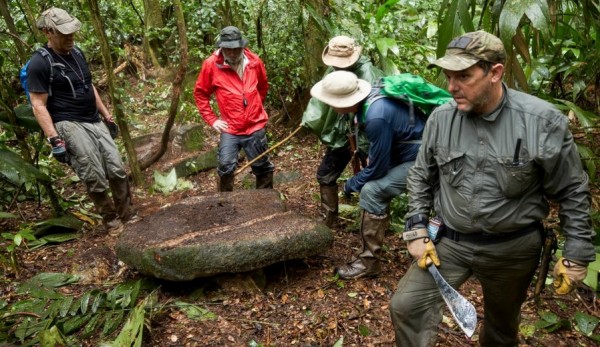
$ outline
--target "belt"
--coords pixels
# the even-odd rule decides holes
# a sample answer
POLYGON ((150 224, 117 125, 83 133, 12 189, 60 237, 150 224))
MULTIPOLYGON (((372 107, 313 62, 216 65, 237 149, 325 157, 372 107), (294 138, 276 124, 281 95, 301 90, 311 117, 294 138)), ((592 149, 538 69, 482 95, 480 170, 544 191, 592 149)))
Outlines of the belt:
POLYGON ((502 242, 524 236, 535 231, 541 232, 543 230, 543 226, 541 222, 535 222, 524 228, 513 232, 499 233, 487 233, 483 232, 477 233, 461 233, 452 229, 446 225, 441 232, 441 237, 445 237, 458 242, 460 241, 473 242, 502 242))

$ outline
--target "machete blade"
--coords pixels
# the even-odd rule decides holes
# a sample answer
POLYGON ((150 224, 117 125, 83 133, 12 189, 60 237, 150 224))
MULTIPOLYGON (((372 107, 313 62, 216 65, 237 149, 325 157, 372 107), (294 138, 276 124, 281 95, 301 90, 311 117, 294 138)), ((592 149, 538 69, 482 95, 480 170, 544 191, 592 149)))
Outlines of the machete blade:
POLYGON ((474 305, 472 304, 457 291, 446 282, 439 272, 435 265, 432 265, 427 268, 432 275, 439 289, 442 296, 453 316, 455 320, 468 337, 472 336, 475 330, 477 323, 477 314, 474 305))

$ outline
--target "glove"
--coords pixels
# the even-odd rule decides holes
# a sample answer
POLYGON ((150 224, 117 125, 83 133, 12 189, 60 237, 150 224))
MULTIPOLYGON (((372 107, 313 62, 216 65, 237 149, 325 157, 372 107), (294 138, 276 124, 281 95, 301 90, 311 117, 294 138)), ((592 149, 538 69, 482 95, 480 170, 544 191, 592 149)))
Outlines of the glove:
POLYGON ((345 198, 347 199, 351 199, 352 190, 351 192, 349 189, 348 191, 346 182, 344 182, 342 187, 342 191, 345 198))
POLYGON ((561 257, 557 262, 554 268, 553 273, 554 279, 553 284, 556 294, 565 295, 569 293, 584 280, 587 274, 587 266, 582 265, 561 257))
POLYGON ((439 267, 441 264, 433 243, 430 238, 426 237, 422 237, 424 238, 419 238, 408 241, 407 246, 409 252, 413 258, 417 260, 417 264, 421 269, 426 270, 429 265, 434 264, 439 267))
POLYGON ((117 124, 113 121, 106 121, 105 123, 109 131, 111 138, 114 139, 118 137, 119 132, 119 128, 117 124))
POLYGON ((213 124, 212 126, 216 131, 220 133, 224 131, 224 130, 228 128, 228 123, 224 121, 220 120, 216 120, 213 124))
POLYGON ((70 162, 70 157, 66 149, 66 145, 64 141, 58 136, 55 136, 48 139, 52 147, 52 154, 55 159, 60 162, 63 163, 69 164, 70 162))

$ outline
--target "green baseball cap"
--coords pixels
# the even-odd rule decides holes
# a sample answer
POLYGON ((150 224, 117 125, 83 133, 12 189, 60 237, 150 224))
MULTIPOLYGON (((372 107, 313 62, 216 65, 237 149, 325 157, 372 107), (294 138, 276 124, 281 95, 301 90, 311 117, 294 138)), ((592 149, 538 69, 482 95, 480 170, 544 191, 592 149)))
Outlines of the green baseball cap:
POLYGON ((459 71, 467 69, 480 61, 486 61, 495 64, 499 63, 504 64, 506 57, 506 53, 502 41, 497 37, 484 31, 475 31, 463 35, 452 40, 448 45, 444 56, 429 64, 427 68, 438 66, 444 69, 452 71, 459 71))

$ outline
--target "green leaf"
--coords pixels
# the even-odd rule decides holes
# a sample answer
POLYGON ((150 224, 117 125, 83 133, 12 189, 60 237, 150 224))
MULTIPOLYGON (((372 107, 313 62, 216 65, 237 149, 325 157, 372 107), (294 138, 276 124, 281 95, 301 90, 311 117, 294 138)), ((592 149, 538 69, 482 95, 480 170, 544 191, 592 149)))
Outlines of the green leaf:
POLYGON ((336 341, 332 347, 343 347, 344 337, 342 336, 341 338, 336 341))
POLYGON ((74 300, 74 297, 72 296, 66 296, 62 302, 59 313, 60 317, 65 317, 68 313, 71 306, 74 300))
POLYGON ((61 346, 65 346, 68 344, 64 340, 62 335, 56 325, 54 325, 49 329, 41 331, 38 335, 40 343, 40 347, 50 347, 61 346))
POLYGON ((537 313, 540 315, 540 318, 547 322, 553 323, 557 323, 559 321, 559 317, 554 313, 549 311, 541 311, 537 313))
POLYGON ((175 169, 173 169, 166 175, 162 175, 159 171, 154 171, 153 175, 154 181, 153 188, 158 191, 164 193, 168 193, 174 190, 177 184, 177 177, 175 169))
POLYGON ((13 241, 15 245, 20 246, 23 239, 22 235, 18 233, 14 235, 13 241))
POLYGON ((145 306, 147 301, 143 300, 133 309, 129 315, 125 324, 116 339, 111 344, 112 346, 141 347, 143 333, 143 329, 145 313, 145 306))
POLYGON ((39 273, 24 283, 23 286, 32 286, 50 288, 55 288, 60 287, 74 283, 79 282, 80 276, 63 273, 39 273))
POLYGON ((0 219, 5 218, 17 218, 17 216, 11 213, 5 212, 0 212, 0 219))
POLYGON ((360 334, 360 335, 365 337, 370 335, 370 331, 368 327, 364 325, 359 325, 358 329, 360 334))
POLYGON ((595 317, 581 312, 576 312, 574 317, 576 324, 575 328, 583 334, 588 337, 592 335, 594 330, 600 321, 599 317, 595 317))
POLYGON ((75 239, 79 238, 79 235, 75 233, 64 233, 62 234, 53 234, 42 237, 38 239, 34 240, 28 244, 31 249, 35 249, 47 244, 55 244, 67 242, 75 239))
POLYGON ((188 316, 188 318, 200 321, 211 320, 217 320, 217 315, 208 310, 192 304, 181 301, 177 301, 173 304, 176 306, 188 316))
POLYGON ((398 45, 396 41, 394 38, 386 37, 381 37, 376 39, 376 44, 378 51, 384 59, 385 58, 386 58, 389 50, 390 51, 395 55, 399 55, 400 50, 398 45))
POLYGON ((0 149, 0 175, 5 177, 12 183, 19 186, 28 180, 37 180, 41 182, 51 182, 50 177, 40 171, 34 166, 12 151, 5 149, 0 149))
POLYGON ((88 307, 91 295, 91 293, 90 292, 86 292, 82 297, 80 306, 81 312, 82 314, 86 314, 88 307))
POLYGON ((108 315, 104 323, 105 323, 103 327, 102 333, 102 337, 110 334, 116 330, 123 320, 124 316, 124 311, 122 310, 117 310, 110 313, 109 312, 110 318, 108 315))

